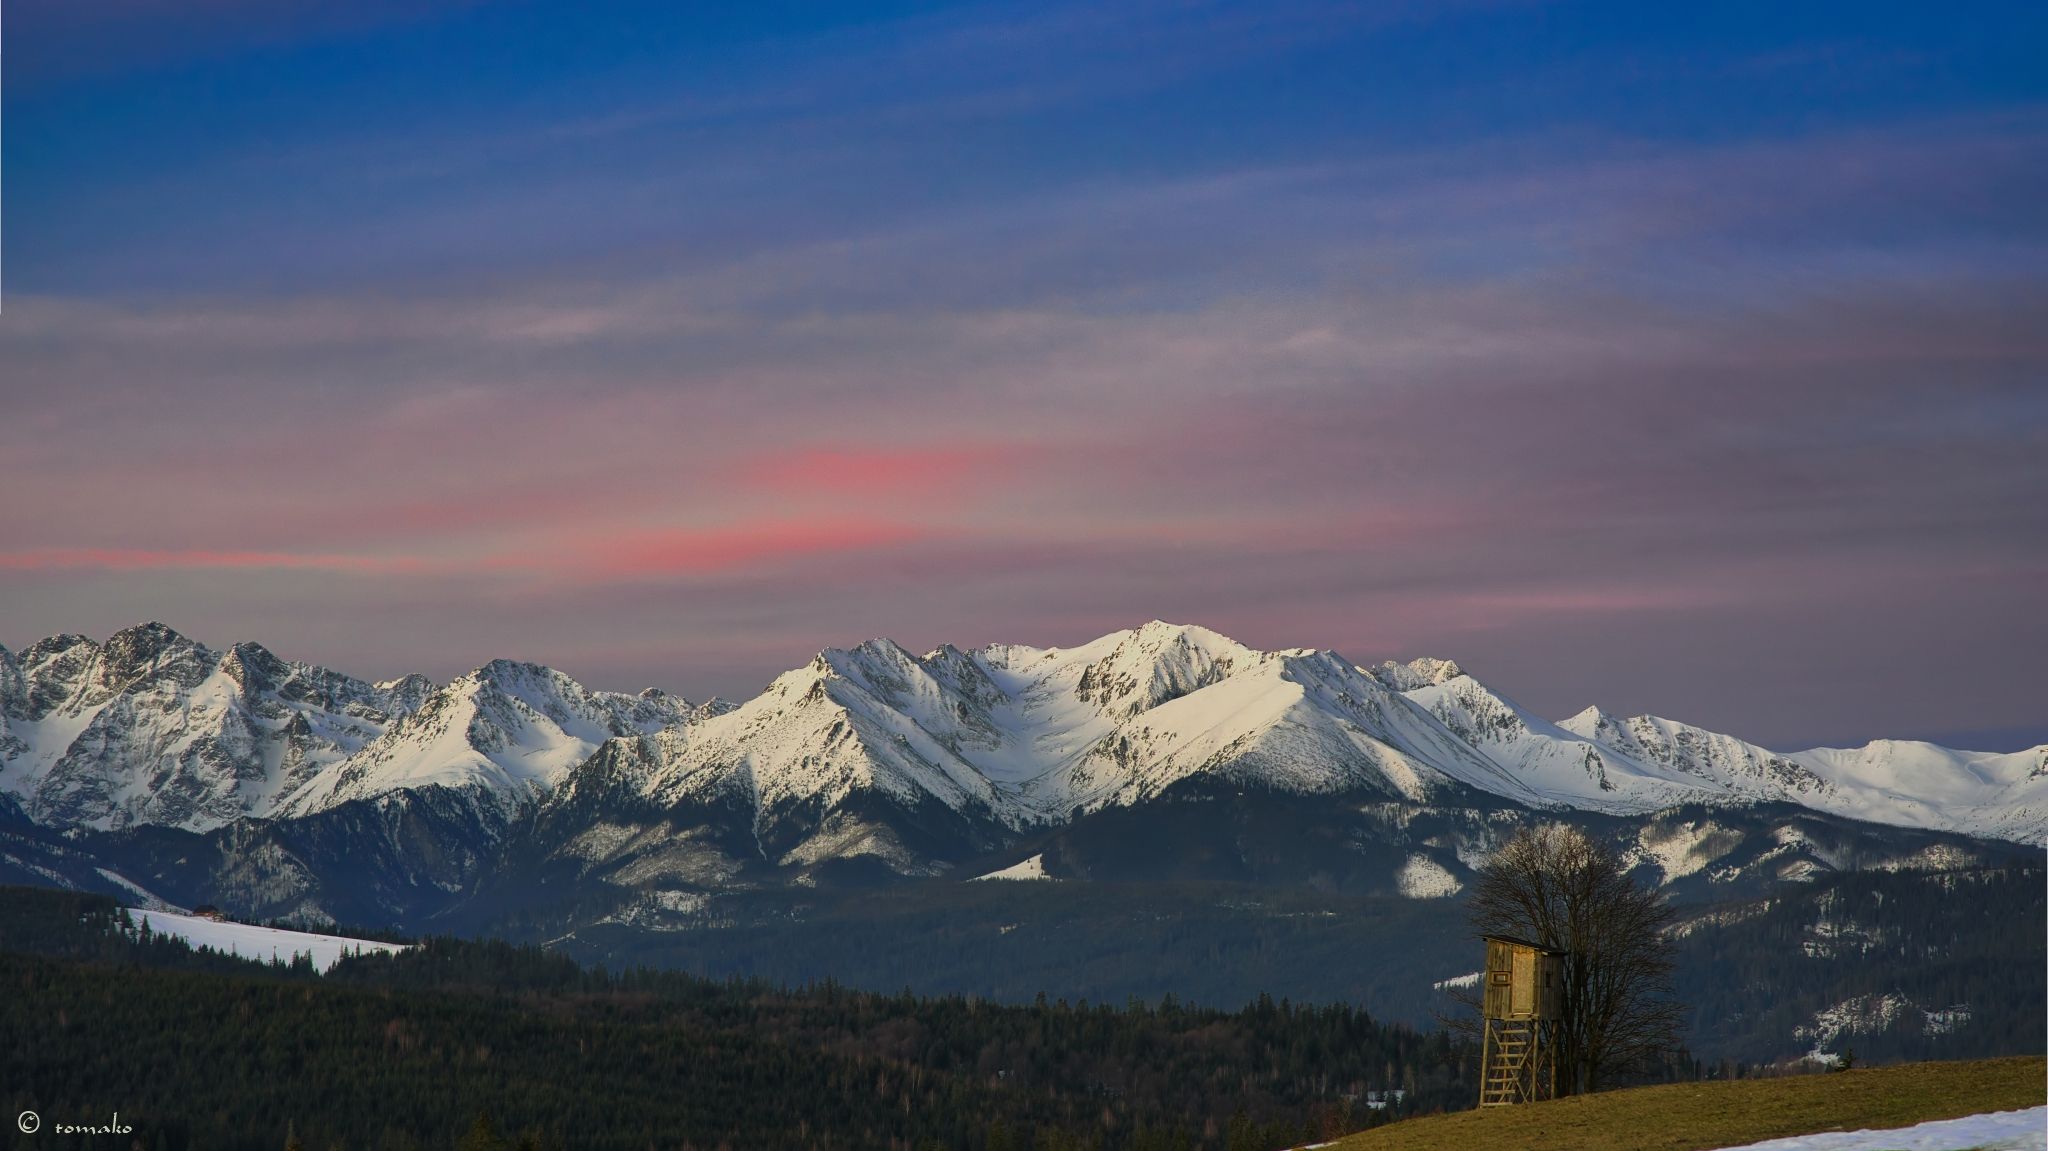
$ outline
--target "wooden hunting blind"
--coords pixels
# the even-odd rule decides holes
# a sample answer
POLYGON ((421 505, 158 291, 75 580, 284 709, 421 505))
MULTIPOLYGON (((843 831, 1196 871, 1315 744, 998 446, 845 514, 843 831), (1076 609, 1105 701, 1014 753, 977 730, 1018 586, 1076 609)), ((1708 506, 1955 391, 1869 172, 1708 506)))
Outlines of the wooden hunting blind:
POLYGON ((1486 966, 1483 976, 1483 1026, 1481 1106, 1496 1106, 1556 1097, 1557 1027, 1562 1016, 1565 952, 1512 936, 1486 935, 1486 966))

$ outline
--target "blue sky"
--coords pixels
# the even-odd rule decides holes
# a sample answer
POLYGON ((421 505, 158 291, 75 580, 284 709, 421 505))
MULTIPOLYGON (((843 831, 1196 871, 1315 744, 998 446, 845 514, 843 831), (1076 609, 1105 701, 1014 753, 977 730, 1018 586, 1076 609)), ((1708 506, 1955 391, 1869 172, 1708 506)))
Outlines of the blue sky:
POLYGON ((1543 711, 1653 710, 1787 744, 1964 731, 2001 743, 2042 737, 2048 578, 2048 211, 2048 19, 2033 5, 1206 4, 901 6, 17 0, 7 7, 5 314, 0 326, 0 643, 159 618, 216 643, 244 637, 364 673, 453 672, 499 654, 542 659, 595 683, 743 694, 828 642, 1071 642, 1159 615, 1208 624, 1253 644, 1335 646, 1358 660, 1445 653, 1543 711))

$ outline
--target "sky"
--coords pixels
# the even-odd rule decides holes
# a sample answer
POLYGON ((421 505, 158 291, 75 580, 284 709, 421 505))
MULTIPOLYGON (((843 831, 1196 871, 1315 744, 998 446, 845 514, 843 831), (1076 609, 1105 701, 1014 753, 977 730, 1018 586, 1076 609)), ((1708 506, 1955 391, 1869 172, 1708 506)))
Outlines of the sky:
POLYGON ((9 0, 0 135, 0 644, 159 620, 217 647, 242 639, 364 676, 452 675, 499 656, 547 662, 594 686, 744 697, 819 650, 885 634, 907 645, 1071 644, 1155 618, 1206 625, 1256 647, 1332 647, 1356 661, 1447 655, 1540 714, 1655 712, 1782 747, 1921 736, 1996 750, 2048 740, 2048 8, 2037 4, 1066 3, 853 5, 250 0, 9 0))

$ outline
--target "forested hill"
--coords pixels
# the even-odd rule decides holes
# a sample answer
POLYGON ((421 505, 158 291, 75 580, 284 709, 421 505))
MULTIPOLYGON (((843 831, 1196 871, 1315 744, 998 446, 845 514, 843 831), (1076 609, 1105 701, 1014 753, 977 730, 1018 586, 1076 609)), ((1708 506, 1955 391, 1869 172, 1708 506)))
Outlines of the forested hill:
POLYGON ((328 974, 215 956, 137 934, 112 899, 50 890, 0 887, 0 1078, 9 1115, 35 1110, 47 1124, 102 1125, 117 1111, 137 1147, 278 1150, 294 1140, 306 1150, 483 1147, 938 1147, 1017 1151, 1060 1148, 1277 1148, 1329 1137, 1393 1115, 1470 1105, 1476 1052, 1449 1038, 1382 1024, 1347 1006, 1307 1008, 1264 1000, 1235 1013, 1160 1004, 999 1006, 966 998, 857 993, 829 984, 790 989, 665 972, 588 970, 534 948, 433 938, 402 954, 346 958, 328 974), (1366 1102, 1393 1088, 1407 1093, 1391 1111, 1372 1111, 1366 1102))

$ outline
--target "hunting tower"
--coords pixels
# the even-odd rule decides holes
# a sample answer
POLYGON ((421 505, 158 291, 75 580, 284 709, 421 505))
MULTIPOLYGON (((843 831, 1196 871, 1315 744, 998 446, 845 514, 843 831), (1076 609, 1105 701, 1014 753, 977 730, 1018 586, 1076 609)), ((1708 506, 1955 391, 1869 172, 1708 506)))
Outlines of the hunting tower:
POLYGON ((1511 936, 1486 935, 1487 961, 1483 981, 1483 1025, 1481 1106, 1498 1106, 1556 1097, 1558 1030, 1563 1008, 1563 967, 1565 952, 1511 936))

